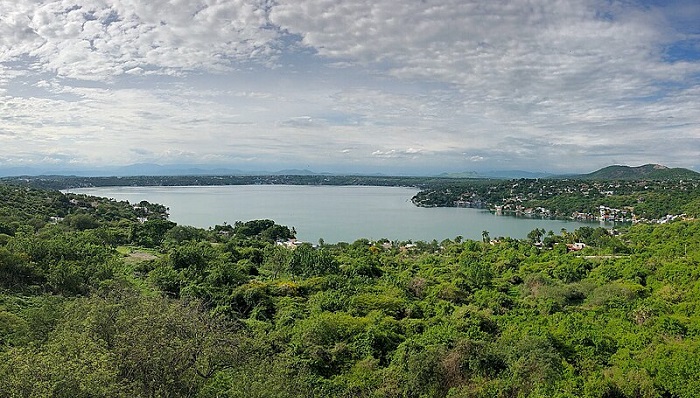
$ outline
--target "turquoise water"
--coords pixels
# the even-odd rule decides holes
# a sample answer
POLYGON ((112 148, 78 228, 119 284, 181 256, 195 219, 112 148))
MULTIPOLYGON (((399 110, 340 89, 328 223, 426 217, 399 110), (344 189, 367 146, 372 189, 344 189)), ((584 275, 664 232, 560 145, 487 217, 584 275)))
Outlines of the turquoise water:
POLYGON ((179 224, 207 228, 219 224, 267 218, 296 229, 298 239, 315 243, 321 238, 329 243, 354 241, 361 238, 424 241, 452 239, 459 235, 467 239, 482 240, 482 231, 487 230, 492 238, 503 236, 523 238, 533 229, 540 228, 559 234, 562 227, 570 231, 582 226, 598 226, 596 224, 559 220, 526 219, 495 215, 484 210, 464 208, 418 208, 409 201, 418 190, 413 188, 394 187, 334 186, 243 185, 231 186, 143 187, 109 187, 74 189, 70 192, 80 193, 129 201, 135 203, 145 200, 166 205, 170 210, 170 219, 179 224))

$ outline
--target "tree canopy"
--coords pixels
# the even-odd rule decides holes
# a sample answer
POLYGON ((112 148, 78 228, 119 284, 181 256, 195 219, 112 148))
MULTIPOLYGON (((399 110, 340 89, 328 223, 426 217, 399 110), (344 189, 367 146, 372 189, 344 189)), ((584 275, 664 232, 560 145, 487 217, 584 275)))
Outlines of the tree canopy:
POLYGON ((392 242, 387 240, 286 247, 275 242, 293 237, 294 230, 267 220, 244 221, 203 230, 167 221, 167 208, 147 203, 134 204, 40 190, 0 185, 4 200, 0 205, 0 397, 181 397, 695 397, 700 387, 700 227, 699 221, 677 221, 664 224, 638 224, 617 232, 592 226, 572 231, 532 231, 525 240, 492 236, 486 230, 478 242, 457 237, 439 242, 392 242))

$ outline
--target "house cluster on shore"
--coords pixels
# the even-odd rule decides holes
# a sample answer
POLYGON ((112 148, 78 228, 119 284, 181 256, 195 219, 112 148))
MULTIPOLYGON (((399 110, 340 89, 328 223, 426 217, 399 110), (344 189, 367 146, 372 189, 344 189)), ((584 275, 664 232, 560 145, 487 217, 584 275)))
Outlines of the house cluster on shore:
MULTIPOLYGON (((688 219, 686 214, 670 215, 666 215, 657 219, 649 219, 638 217, 634 212, 634 208, 630 206, 624 207, 621 209, 600 205, 598 214, 583 212, 572 212, 568 218, 578 221, 594 221, 607 222, 630 223, 656 223, 661 224, 679 220, 684 220, 688 219)), ((490 209, 497 215, 514 215, 522 217, 545 218, 552 218, 560 216, 549 209, 542 207, 526 207, 521 205, 507 204, 494 206, 490 209)))
POLYGON ((662 223, 685 218, 680 213, 685 211, 692 215, 692 205, 687 202, 700 193, 700 179, 594 181, 571 179, 521 179, 519 180, 489 181, 475 182, 424 190, 415 195, 411 200, 415 205, 423 207, 435 207, 444 206, 478 208, 486 208, 498 215, 510 215, 519 217, 571 219, 579 221, 627 223, 662 223), (660 213, 658 209, 665 209, 669 214, 660 213), (676 198, 669 204, 669 198, 676 198))
POLYGON ((611 208, 600 204, 599 209, 599 216, 598 220, 604 222, 634 222, 636 218, 633 207, 624 207, 623 209, 611 208))
POLYGON ((506 204, 504 205, 500 205, 494 206, 493 211, 498 215, 508 214, 512 214, 518 216, 540 218, 551 218, 556 215, 550 210, 543 207, 527 207, 517 204, 506 204))
POLYGON ((632 222, 639 223, 644 223, 663 224, 679 220, 692 220, 688 216, 684 213, 677 215, 667 215, 657 219, 653 219, 637 218, 632 222))

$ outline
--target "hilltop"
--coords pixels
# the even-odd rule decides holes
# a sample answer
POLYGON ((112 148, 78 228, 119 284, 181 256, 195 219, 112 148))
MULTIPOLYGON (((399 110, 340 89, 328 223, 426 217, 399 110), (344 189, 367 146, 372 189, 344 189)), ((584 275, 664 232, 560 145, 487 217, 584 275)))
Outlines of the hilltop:
POLYGON ((579 175, 575 177, 579 179, 602 180, 633 180, 646 179, 657 180, 680 179, 696 179, 700 178, 700 173, 684 168, 671 168, 657 164, 648 164, 636 167, 621 165, 614 165, 603 168, 588 174, 579 175))

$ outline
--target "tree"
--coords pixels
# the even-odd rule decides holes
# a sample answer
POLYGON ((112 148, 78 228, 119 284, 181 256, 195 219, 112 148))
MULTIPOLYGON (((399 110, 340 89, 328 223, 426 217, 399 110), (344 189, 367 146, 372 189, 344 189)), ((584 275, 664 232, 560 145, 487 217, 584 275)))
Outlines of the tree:
POLYGON ((299 276, 307 277, 332 273, 336 273, 339 269, 337 262, 330 252, 324 249, 315 250, 310 244, 303 244, 292 251, 288 265, 288 270, 291 274, 299 276))
POLYGON ((0 247, 0 287, 12 290, 21 289, 40 280, 40 277, 35 269, 28 263, 27 258, 9 251, 5 247, 0 247))
POLYGON ((165 238, 167 232, 171 229, 176 226, 176 223, 167 220, 159 219, 149 220, 141 224, 135 224, 132 228, 132 236, 131 238, 134 243, 147 247, 156 247, 160 245, 165 238))
POLYGON ((543 229, 537 228, 527 233, 527 238, 533 243, 540 243, 542 238, 545 234, 547 232, 543 229))
POLYGON ((77 230, 81 231, 89 229, 94 229, 100 226, 97 220, 94 216, 87 214, 76 214, 71 216, 66 217, 65 221, 73 228, 77 230))
POLYGON ((196 395, 206 381, 211 379, 220 371, 236 366, 243 359, 239 356, 242 338, 231 325, 227 327, 208 316, 197 302, 188 303, 156 297, 144 297, 132 290, 114 286, 113 290, 88 298, 77 299, 66 309, 62 319, 45 344, 36 348, 16 349, 0 354, 0 396, 21 396, 49 396, 70 397, 115 396, 181 397, 196 395))

